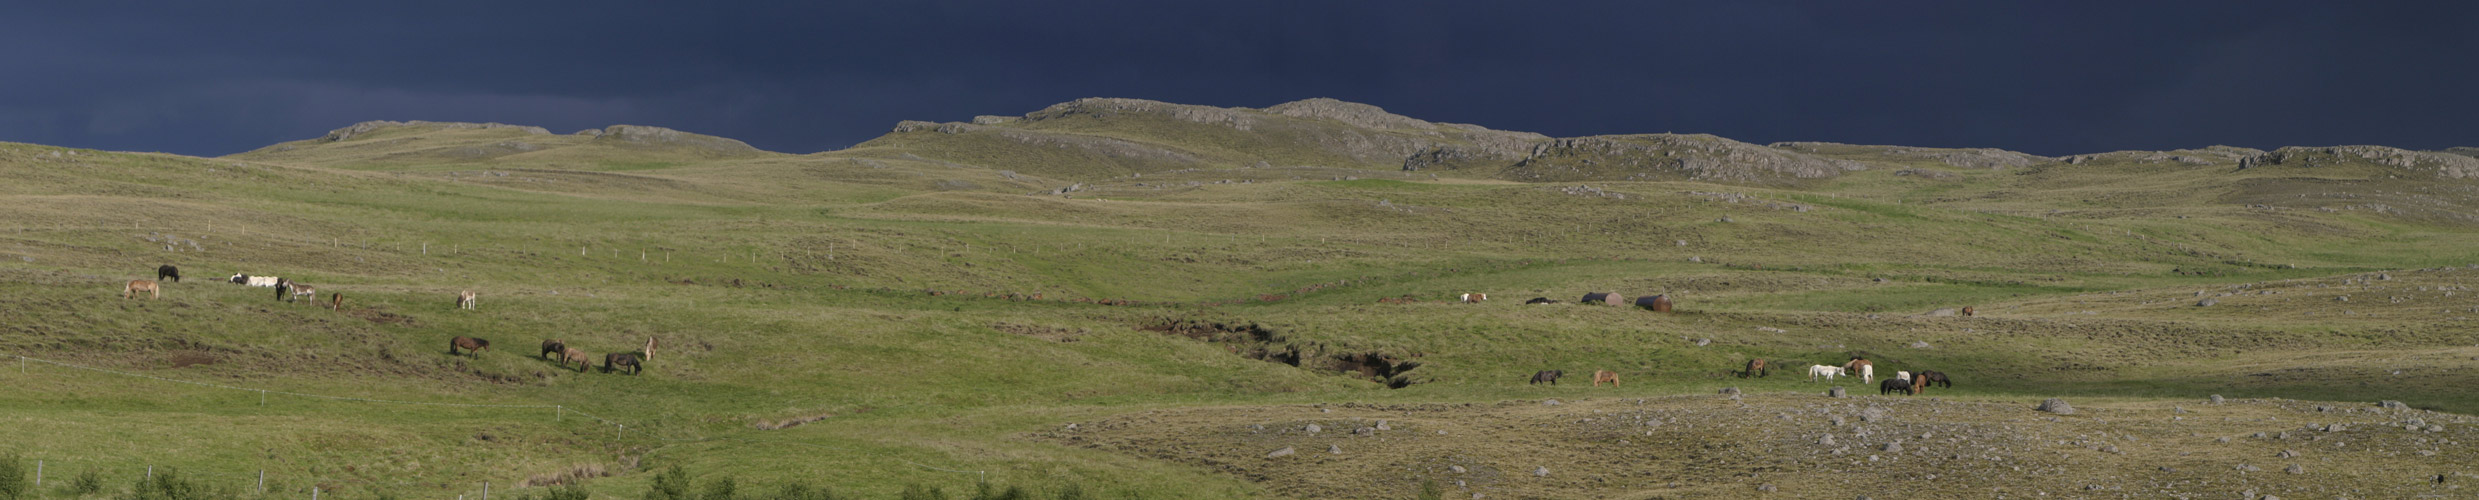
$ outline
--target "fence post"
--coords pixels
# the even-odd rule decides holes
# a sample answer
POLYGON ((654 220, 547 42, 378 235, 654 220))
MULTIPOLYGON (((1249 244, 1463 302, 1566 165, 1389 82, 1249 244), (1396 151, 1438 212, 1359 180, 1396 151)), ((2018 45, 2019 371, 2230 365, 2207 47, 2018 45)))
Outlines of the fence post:
MULTIPOLYGON (((316 500, 319 496, 319 490, 317 486, 313 486, 313 496, 312 500, 316 500)), ((461 500, 461 496, 460 499, 461 500)))
POLYGON ((38 461, 38 468, 35 476, 34 485, 39 488, 41 486, 44 466, 44 461, 40 459, 38 461))
POLYGON ((151 480, 152 472, 154 466, 148 466, 145 479, 151 480))
POLYGON ((488 481, 486 481, 483 489, 482 496, 482 500, 489 500, 489 495, 491 483, 488 481))
POLYGON ((262 468, 258 472, 257 491, 263 495, 265 492, 264 479, 265 481, 265 473, 262 468))

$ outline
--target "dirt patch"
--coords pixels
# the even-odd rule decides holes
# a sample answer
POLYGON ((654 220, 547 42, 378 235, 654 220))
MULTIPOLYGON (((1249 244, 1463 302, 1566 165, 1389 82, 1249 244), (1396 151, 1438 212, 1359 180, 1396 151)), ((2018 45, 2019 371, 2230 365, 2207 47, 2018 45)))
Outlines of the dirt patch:
POLYGON ((611 475, 605 467, 599 464, 577 464, 561 470, 533 475, 522 481, 517 486, 521 488, 526 488, 561 485, 572 485, 579 484, 586 479, 603 477, 607 477, 611 475))
POLYGON ((1762 490, 1808 498, 1931 498, 2066 497, 2217 498, 2249 490, 2289 498, 2462 496, 2471 485, 2433 482, 2432 477, 2479 473, 2479 448, 2458 444, 2479 437, 2479 418, 2420 410, 2388 410, 2367 404, 2248 400, 2079 405, 2074 416, 2039 413, 2030 401, 1962 402, 1923 397, 1827 398, 1805 392, 1730 397, 1705 395, 1568 401, 1510 401, 1490 404, 1312 405, 1171 409, 1118 416, 1028 436, 1034 439, 1203 467, 1261 483, 1279 496, 1306 498, 1408 498, 1425 480, 1445 487, 1450 498, 1676 498, 1741 497, 1762 490), (2304 472, 2283 472, 2296 463, 2304 472))
POLYGON ((1076 342, 1081 337, 1090 333, 1089 329, 1079 328, 1075 329, 1019 324, 1001 322, 990 325, 994 329, 1002 332, 1033 337, 1058 342, 1076 342))
POLYGON ((377 324, 390 325, 397 325, 409 327, 419 327, 418 322, 411 317, 374 309, 346 309, 345 314, 377 324))
POLYGON ((1312 342, 1295 342, 1267 327, 1254 323, 1165 319, 1139 327, 1144 330, 1217 344, 1242 357, 1308 369, 1329 371, 1368 379, 1392 388, 1401 388, 1425 382, 1406 375, 1423 364, 1405 358, 1420 358, 1419 352, 1405 355, 1312 342))
POLYGON ((175 369, 203 365, 211 365, 220 361, 217 357, 207 352, 201 351, 183 351, 168 354, 163 361, 166 367, 175 369))

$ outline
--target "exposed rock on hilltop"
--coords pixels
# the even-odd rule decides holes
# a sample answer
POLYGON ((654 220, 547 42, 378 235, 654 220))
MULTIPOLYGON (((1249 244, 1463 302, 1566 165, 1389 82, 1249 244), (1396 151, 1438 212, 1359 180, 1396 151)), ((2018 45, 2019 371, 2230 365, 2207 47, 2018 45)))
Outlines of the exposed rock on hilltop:
POLYGON ((1978 169, 1995 169, 2027 167, 2056 160, 2051 158, 1994 148, 1974 148, 1962 149, 1859 145, 1824 142, 1778 142, 1768 146, 1775 148, 1816 155, 1851 160, 1933 160, 1955 167, 1978 169))
POLYGON ((592 143, 629 146, 682 146, 726 154, 755 154, 761 151, 741 141, 727 138, 691 133, 661 127, 630 125, 613 125, 602 130, 602 134, 593 135, 592 143))
POLYGON ((1866 170, 1865 163, 1821 157, 1749 144, 1709 135, 1649 134, 1558 139, 1536 145, 1528 157, 1499 175, 1510 180, 1559 182, 1585 180, 1692 180, 1716 182, 1780 183, 1837 176, 1847 171, 1866 170))
POLYGON ((2199 149, 2164 151, 2121 151, 2105 153, 2074 155, 2060 158, 2067 163, 2080 165, 2097 162, 2104 163, 2173 163, 2191 165, 2222 165, 2241 161, 2250 156, 2262 154, 2262 150, 2247 148, 2215 145, 2199 149))
POLYGON ((1303 118, 1324 118, 1363 128, 1408 130, 1424 130, 1436 128, 1438 124, 1394 114, 1372 105, 1342 101, 1328 98, 1313 98, 1280 104, 1267 108, 1267 112, 1280 115, 1303 118))
POLYGON ((2413 151, 2381 146, 2360 146, 2301 147, 2287 147, 2243 158, 2239 164, 2241 169, 2271 166, 2286 166, 2310 168, 2354 162, 2364 162, 2434 175, 2439 178, 2460 179, 2479 177, 2479 159, 2463 155, 2413 151))
POLYGON ((534 134, 547 135, 551 133, 542 127, 524 126, 494 123, 408 121, 396 121, 376 120, 360 122, 347 127, 331 130, 322 139, 329 142, 345 141, 354 137, 383 129, 395 127, 414 127, 440 129, 491 129, 506 128, 523 130, 534 134))
POLYGON ((1053 176, 1112 175, 1214 166, 1309 165, 1361 168, 1488 167, 1493 171, 1522 159, 1534 144, 1548 138, 1537 134, 1498 131, 1472 125, 1434 123, 1389 113, 1375 106, 1328 99, 1311 99, 1275 105, 1267 109, 1225 108, 1117 98, 1086 98, 1047 107, 1019 118, 981 116, 968 123, 900 122, 890 135, 863 145, 867 147, 899 147, 928 158, 1053 176))

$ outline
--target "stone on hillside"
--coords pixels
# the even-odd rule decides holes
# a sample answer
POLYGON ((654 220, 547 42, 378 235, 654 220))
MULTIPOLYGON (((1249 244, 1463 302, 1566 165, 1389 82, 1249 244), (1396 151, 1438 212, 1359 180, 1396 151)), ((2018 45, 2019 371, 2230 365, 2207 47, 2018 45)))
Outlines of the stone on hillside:
POLYGON ((1844 388, 1838 386, 1829 389, 1826 393, 1826 396, 1833 398, 1843 398, 1848 396, 1844 388))
POLYGON ((1836 439, 1830 434, 1825 434, 1819 438, 1816 442, 1818 445, 1832 446, 1836 445, 1836 439))
POLYGON ((1367 436, 1368 435, 1374 435, 1377 430, 1373 427, 1362 427, 1354 430, 1354 434, 1367 436))
POLYGON ((1699 263, 1703 262, 1700 256, 1692 256, 1688 258, 1689 262, 1695 263, 1699 263))
POLYGON ((2284 471, 2291 474, 2304 474, 2305 472, 2302 466, 2298 464, 2290 464, 2284 471))
POLYGON ((1467 470, 1465 467, 1458 465, 1452 465, 1448 468, 1450 472, 1459 474, 1467 472, 1467 470))
POLYGON ((2066 402, 2059 398, 2049 398, 2038 405, 2035 410, 2062 415, 2069 415, 2074 414, 2075 410, 2066 402))
POLYGON ((2206 298, 2196 303, 2196 307, 2208 307, 2217 305, 2217 300, 2212 298, 2206 298))
POLYGON ((1949 317, 1959 315, 1959 310, 1952 308, 1942 308, 1931 311, 1925 315, 1935 317, 1949 317))
POLYGON ((1908 347, 1916 349, 1923 349, 1932 348, 1931 344, 1924 341, 1915 341, 1908 347))
POLYGON ((1304 427, 1305 431, 1309 433, 1317 433, 1322 431, 1322 427, 1316 424, 1309 424, 1304 427))
POLYGON ((1889 453, 1897 453, 1903 451, 1903 447, 1897 442, 1889 442, 1882 446, 1882 451, 1889 453))
POLYGON ((2214 394, 2210 396, 2209 401, 2213 404, 2223 404, 2225 400, 2222 395, 2214 394))
POLYGON ((1559 400, 1553 399, 1547 399, 1549 400, 1544 400, 1543 404, 1547 406, 1557 406, 1562 404, 1559 400))
POLYGON ((1865 408, 1860 411, 1860 417, 1863 422, 1874 422, 1886 419, 1885 410, 1879 407, 1871 406, 1865 408))
POLYGON ((2292 450, 2285 449, 2275 454, 2277 458, 2295 458, 2301 455, 2299 453, 2292 450))
POLYGON ((1330 445, 1329 449, 1329 453, 1338 455, 1343 453, 1339 446, 1340 445, 1330 445))
POLYGON ((1376 430, 1382 431, 1391 429, 1387 420, 1381 419, 1376 421, 1374 428, 1376 430))
POLYGON ((1545 467, 1537 467, 1532 473, 1537 477, 1545 477, 1549 474, 1549 470, 1545 467))
POLYGON ((1719 394, 1726 395, 1739 395, 1743 392, 1738 388, 1734 386, 1732 387, 1726 387, 1720 390, 1719 389, 1719 394))
POLYGON ((1270 452, 1265 456, 1269 459, 1292 455, 1297 452, 1291 447, 1285 447, 1280 449, 1270 452))
POLYGON ((2399 401, 2389 400, 2379 401, 2378 407, 2389 409, 2404 410, 2409 409, 2405 404, 2399 401))
POLYGON ((1777 491, 1777 487, 1769 483, 1757 485, 1756 489, 1761 492, 1773 492, 1777 491))

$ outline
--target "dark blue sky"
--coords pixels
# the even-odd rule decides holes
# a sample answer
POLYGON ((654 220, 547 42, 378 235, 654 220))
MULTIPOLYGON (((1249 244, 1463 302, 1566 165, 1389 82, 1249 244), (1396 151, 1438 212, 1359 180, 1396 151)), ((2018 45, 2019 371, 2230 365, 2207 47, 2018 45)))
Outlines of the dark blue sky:
POLYGON ((1565 136, 1654 132, 1711 133, 1751 142, 1801 140, 1953 147, 1997 147, 2049 155, 2226 144, 2244 146, 2378 144, 2424 149, 2479 145, 2479 3, 2465 2, 1451 2, 784 2, 575 3, 516 2, 232 2, 23 2, 0 16, 0 141, 203 155, 235 153, 372 119, 507 122, 571 131, 617 123, 656 125, 741 139, 768 150, 802 153, 838 148, 875 137, 903 118, 956 122, 978 114, 1020 114, 1081 96, 1134 97, 1195 104, 1260 107, 1304 97, 1369 102, 1408 116, 1565 136))

